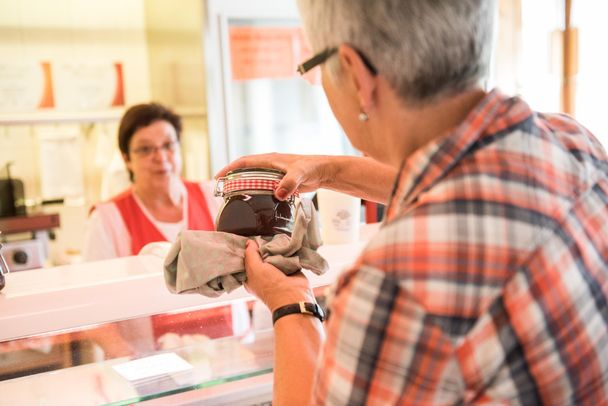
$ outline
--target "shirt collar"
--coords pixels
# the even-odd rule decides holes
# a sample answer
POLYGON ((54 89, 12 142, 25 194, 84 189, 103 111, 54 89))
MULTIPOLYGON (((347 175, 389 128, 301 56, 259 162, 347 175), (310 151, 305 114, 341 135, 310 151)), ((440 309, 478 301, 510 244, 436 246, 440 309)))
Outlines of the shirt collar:
MULTIPOLYGON (((392 221, 403 208, 407 207, 417 199, 419 195, 429 189, 457 164, 462 158, 490 127, 495 126, 498 116, 504 113, 506 102, 517 99, 510 99, 499 91, 495 89, 490 92, 472 109, 463 122, 445 136, 439 137, 431 141, 406 158, 402 164, 393 189, 387 210, 386 221, 392 221)), ((519 102, 525 106, 524 111, 530 112, 525 103, 519 102)))

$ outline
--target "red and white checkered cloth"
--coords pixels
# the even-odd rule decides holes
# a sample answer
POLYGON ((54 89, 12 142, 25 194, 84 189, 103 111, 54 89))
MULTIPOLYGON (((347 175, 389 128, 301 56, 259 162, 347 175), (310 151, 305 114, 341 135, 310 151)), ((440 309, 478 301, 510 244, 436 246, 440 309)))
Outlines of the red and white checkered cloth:
MULTIPOLYGON (((237 191, 265 190, 272 191, 276 190, 281 180, 255 179, 236 179, 234 180, 228 180, 224 181, 223 188, 223 195, 228 194, 237 191)), ((298 196, 297 191, 293 196, 298 196)))
POLYGON ((224 182, 223 189, 224 194, 242 190, 267 190, 274 191, 278 186, 279 182, 278 180, 256 179, 239 179, 235 180, 228 180, 224 182))

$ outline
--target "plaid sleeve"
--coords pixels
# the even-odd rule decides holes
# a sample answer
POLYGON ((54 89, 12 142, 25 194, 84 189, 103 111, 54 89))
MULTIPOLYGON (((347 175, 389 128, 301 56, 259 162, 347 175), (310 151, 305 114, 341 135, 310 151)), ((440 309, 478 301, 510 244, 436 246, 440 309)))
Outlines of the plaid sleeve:
POLYGON ((607 297, 608 281, 605 258, 608 227, 608 182, 601 181, 565 212, 561 221, 549 220, 540 229, 536 222, 516 224, 517 233, 507 232, 498 235, 515 235, 520 242, 510 241, 513 253, 508 254, 485 232, 480 244, 456 242, 448 229, 462 237, 471 233, 453 225, 457 223, 473 224, 478 233, 480 224, 486 224, 486 230, 499 230, 514 222, 487 217, 481 223, 461 214, 447 215, 440 209, 442 227, 428 227, 436 220, 427 207, 418 209, 419 218, 413 215, 381 230, 355 267, 339 279, 331 305, 327 339, 317 374, 315 397, 317 404, 355 405, 360 404, 479 404, 507 402, 512 405, 563 404, 603 404, 608 395, 607 375, 608 371, 607 297), (534 236, 535 244, 531 245, 526 235, 534 236))
POLYGON ((318 368, 314 394, 317 404, 498 404, 523 405, 552 404, 608 404, 608 159, 600 146, 587 132, 567 117, 534 115, 524 103, 492 93, 472 114, 465 124, 442 142, 418 150, 403 166, 381 230, 370 242, 356 265, 336 282, 326 341, 318 368))
POLYGON ((463 382, 454 355, 454 350, 451 341, 433 321, 421 306, 400 285, 398 280, 390 274, 370 266, 363 265, 343 276, 341 286, 332 302, 332 314, 328 324, 328 339, 318 373, 315 397, 317 404, 357 405, 370 403, 383 404, 394 404, 406 398, 421 404, 451 404, 462 398, 463 382))

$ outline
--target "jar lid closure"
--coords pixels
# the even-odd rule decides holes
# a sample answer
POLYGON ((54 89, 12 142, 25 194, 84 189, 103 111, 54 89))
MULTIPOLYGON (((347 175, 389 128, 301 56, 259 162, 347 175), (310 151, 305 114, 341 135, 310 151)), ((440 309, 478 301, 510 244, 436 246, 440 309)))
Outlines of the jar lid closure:
POLYGON ((285 173, 279 170, 264 168, 240 168, 227 173, 225 177, 219 178, 216 185, 215 192, 215 196, 225 196, 240 191, 274 191, 278 186, 285 173))

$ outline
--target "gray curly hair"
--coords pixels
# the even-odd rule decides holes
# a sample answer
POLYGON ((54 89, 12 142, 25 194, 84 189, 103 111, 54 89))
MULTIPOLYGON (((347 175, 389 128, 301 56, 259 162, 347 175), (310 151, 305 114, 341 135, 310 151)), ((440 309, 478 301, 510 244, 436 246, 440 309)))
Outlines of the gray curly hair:
MULTIPOLYGON (((494 15, 496 5, 495 0, 298 0, 300 11, 308 38, 315 52, 342 44, 349 44, 360 52, 386 79, 406 103, 416 105, 425 104, 444 96, 453 95, 481 83, 488 73, 492 43, 494 15)), ((332 57, 327 61, 330 78, 335 81, 340 79, 341 68, 337 58, 332 57)))

